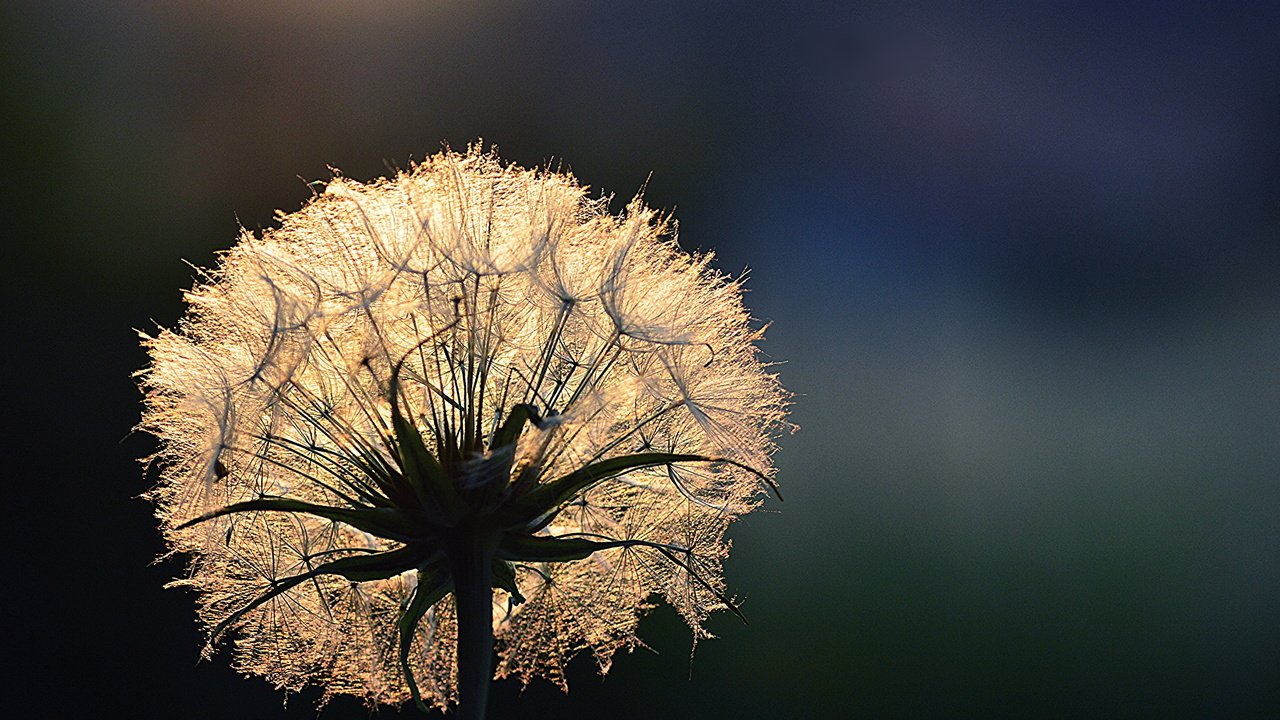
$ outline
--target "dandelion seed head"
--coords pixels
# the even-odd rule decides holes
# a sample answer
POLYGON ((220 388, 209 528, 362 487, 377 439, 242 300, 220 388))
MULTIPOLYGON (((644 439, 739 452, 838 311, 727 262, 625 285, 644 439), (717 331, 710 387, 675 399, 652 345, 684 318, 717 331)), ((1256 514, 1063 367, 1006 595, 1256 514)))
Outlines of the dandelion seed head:
POLYGON ((399 620, 425 588, 434 554, 383 574, 311 573, 328 561, 395 554, 428 542, 455 517, 502 518, 538 542, 571 537, 601 540, 600 550, 572 559, 521 559, 511 550, 497 566, 492 614, 500 677, 545 678, 563 686, 565 662, 588 650, 605 673, 615 652, 638 645, 637 621, 660 598, 680 612, 700 638, 708 614, 727 607, 722 571, 729 522, 760 505, 778 434, 786 428, 787 394, 758 355, 759 332, 742 304, 740 283, 712 270, 710 256, 682 252, 672 223, 634 199, 618 216, 569 174, 504 165, 493 153, 474 148, 464 153, 443 152, 392 177, 364 184, 337 176, 309 203, 259 235, 247 231, 187 295, 188 312, 176 327, 143 339, 153 360, 141 377, 147 400, 141 427, 158 436, 161 477, 153 496, 170 547, 192 558, 183 585, 197 591, 200 618, 211 631, 230 621, 236 668, 291 691, 308 685, 392 705, 408 700, 407 666, 424 700, 442 707, 457 697, 457 611, 448 591, 424 609, 407 637, 407 665, 401 664, 399 620), (406 455, 406 426, 441 463, 465 510, 441 510, 419 495, 421 514, 401 512, 415 471, 406 455), (612 468, 534 513, 514 510, 588 467, 612 468), (279 510, 283 501, 389 517, 399 526, 279 510), (423 538, 402 526, 406 517, 423 518, 423 538), (504 427, 529 425, 504 446, 504 427))

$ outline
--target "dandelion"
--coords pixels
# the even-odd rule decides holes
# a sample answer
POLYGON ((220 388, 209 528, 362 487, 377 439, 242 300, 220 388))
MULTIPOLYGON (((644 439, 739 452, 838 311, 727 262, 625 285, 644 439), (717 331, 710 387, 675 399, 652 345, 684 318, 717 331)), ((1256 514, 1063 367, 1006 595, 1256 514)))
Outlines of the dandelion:
POLYGON ((246 232, 186 296, 190 309, 177 328, 143 338, 153 363, 140 373, 147 400, 141 427, 158 437, 159 482, 151 495, 171 551, 191 557, 188 573, 174 584, 195 589, 210 648, 227 633, 235 633, 235 667, 288 691, 319 684, 328 698, 347 693, 373 704, 457 705, 461 717, 482 718, 491 679, 545 677, 563 687, 565 662, 590 650, 603 674, 617 651, 637 646, 636 624, 658 595, 680 612, 699 639, 710 612, 736 609, 721 578, 729 522, 759 506, 773 483, 774 438, 785 426, 787 395, 756 354, 760 335, 742 304, 740 283, 711 269, 711 255, 687 255, 676 245, 673 222, 634 200, 617 216, 568 174, 506 166, 492 153, 473 148, 464 153, 443 152, 393 177, 364 184, 337 177, 304 207, 259 235, 246 232))

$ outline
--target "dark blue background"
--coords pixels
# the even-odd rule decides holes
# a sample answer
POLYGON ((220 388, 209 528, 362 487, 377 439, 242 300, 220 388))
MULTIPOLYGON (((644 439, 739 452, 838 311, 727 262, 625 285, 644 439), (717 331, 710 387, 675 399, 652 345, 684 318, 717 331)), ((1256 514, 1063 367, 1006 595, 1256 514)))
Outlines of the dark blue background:
MULTIPOLYGON (((728 579, 753 624, 717 617, 691 664, 688 635, 672 611, 659 609, 641 627, 654 649, 620 657, 603 683, 585 657, 574 663, 568 697, 545 685, 497 685, 493 718, 1280 716, 1280 389, 1280 13, 1267 3, 988 3, 968 10, 917 4, 480 2, 24 2, 0 10, 0 146, 3 150, 4 470, 6 701, 48 717, 223 718, 313 717, 313 693, 289 699, 230 670, 227 651, 202 664, 191 596, 160 586, 183 571, 179 561, 149 564, 162 550, 135 460, 151 443, 128 434, 140 400, 129 374, 146 362, 130 329, 174 324, 193 273, 181 259, 208 266, 243 226, 270 226, 274 209, 295 210, 331 166, 361 180, 480 136, 526 166, 560 160, 586 182, 626 200, 646 181, 649 203, 676 211, 684 246, 716 250, 723 270, 751 269, 749 306, 772 326, 764 347, 797 397, 794 418, 802 427, 777 456, 787 500, 736 525, 728 579)), ((336 701, 323 717, 364 718, 357 702, 336 701)))

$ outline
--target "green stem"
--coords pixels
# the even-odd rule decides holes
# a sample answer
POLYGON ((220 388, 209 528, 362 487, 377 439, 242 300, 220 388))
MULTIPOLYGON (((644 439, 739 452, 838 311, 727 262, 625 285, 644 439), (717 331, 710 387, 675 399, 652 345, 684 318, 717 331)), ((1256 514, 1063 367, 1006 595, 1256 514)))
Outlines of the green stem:
POLYGON ((458 672, 458 704, 456 717, 460 720, 484 720, 489 686, 492 680, 492 663, 494 640, 492 628, 492 589, 491 566, 493 550, 484 543, 473 540, 459 544, 451 560, 458 628, 457 654, 458 672))

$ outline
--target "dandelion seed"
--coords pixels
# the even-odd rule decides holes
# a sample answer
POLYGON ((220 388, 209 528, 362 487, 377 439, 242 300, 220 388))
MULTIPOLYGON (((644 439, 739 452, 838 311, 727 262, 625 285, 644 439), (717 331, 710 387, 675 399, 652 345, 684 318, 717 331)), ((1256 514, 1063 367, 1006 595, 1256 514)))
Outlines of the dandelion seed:
POLYGON ((300 210, 259 236, 247 233, 187 296, 190 310, 176 329, 145 338, 153 363, 141 374, 147 401, 141 426, 159 438, 160 482, 151 494, 170 548, 191 556, 190 574, 178 584, 195 589, 211 645, 235 632, 235 666, 289 691, 311 685, 378 704, 459 705, 461 717, 481 718, 493 676, 564 683, 565 662, 587 649, 605 673, 615 652, 639 645, 635 627, 656 594, 676 608, 699 636, 710 612, 734 608, 720 575, 728 523, 759 505, 772 481, 773 438, 785 427, 787 394, 760 360, 739 285, 677 247, 671 223, 635 201, 616 217, 570 175, 505 166, 490 152, 474 149, 442 153, 393 178, 362 184, 339 178, 300 210))

